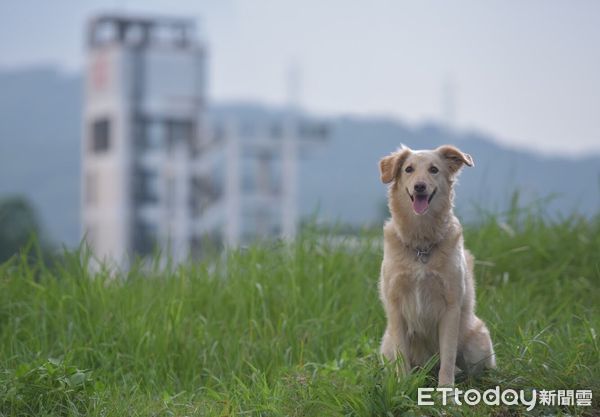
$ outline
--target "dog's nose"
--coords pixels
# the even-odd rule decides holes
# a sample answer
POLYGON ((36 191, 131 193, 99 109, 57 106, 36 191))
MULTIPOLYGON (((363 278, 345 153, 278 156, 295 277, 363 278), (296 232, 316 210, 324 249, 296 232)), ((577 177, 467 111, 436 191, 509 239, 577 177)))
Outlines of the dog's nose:
POLYGON ((423 193, 426 189, 426 184, 423 182, 419 182, 415 184, 414 187, 415 192, 423 193))

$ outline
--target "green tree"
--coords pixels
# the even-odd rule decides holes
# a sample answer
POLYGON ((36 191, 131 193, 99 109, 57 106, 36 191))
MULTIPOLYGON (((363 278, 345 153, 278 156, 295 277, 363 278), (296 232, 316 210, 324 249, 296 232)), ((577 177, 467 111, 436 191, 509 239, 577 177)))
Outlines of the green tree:
POLYGON ((41 229, 37 214, 29 201, 22 197, 16 196, 0 199, 0 262, 4 262, 19 251, 34 239, 39 239, 41 235, 41 229))

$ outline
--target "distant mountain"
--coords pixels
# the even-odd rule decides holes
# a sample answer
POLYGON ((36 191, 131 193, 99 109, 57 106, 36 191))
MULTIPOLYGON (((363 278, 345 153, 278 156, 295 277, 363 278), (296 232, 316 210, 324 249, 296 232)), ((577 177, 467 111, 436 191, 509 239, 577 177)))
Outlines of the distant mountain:
MULTIPOLYGON (((426 149, 449 143, 455 145, 474 157, 476 167, 464 169, 459 181, 456 199, 457 211, 466 219, 475 219, 481 210, 497 212, 507 209, 513 193, 518 190, 522 206, 541 201, 540 210, 549 215, 568 215, 574 212, 592 216, 600 211, 600 155, 577 159, 545 156, 503 147, 491 137, 473 132, 466 133, 450 131, 438 125, 430 124, 417 127, 409 127, 396 120, 373 117, 346 116, 329 119, 330 132, 329 141, 305 155, 300 165, 300 186, 299 197, 300 211, 303 216, 310 216, 318 206, 318 214, 322 219, 359 224, 380 221, 385 214, 386 186, 379 182, 378 160, 404 144, 414 149, 426 149)), ((217 105, 211 112, 213 119, 271 119, 280 117, 285 113, 279 109, 272 110, 252 104, 217 105)))
POLYGON ((82 83, 80 77, 61 74, 50 68, 33 68, 18 71, 0 72, 0 196, 8 194, 22 194, 31 200, 41 216, 44 228, 50 237, 57 241, 73 245, 79 242, 79 206, 80 138, 82 91, 82 83))
MULTIPOLYGON (((457 207, 460 214, 467 219, 475 219, 476 209, 505 210, 513 190, 520 190, 524 203, 555 196, 542 206, 548 214, 579 212, 588 216, 600 210, 600 155, 577 159, 547 157, 503 147, 491 137, 475 133, 452 132, 434 124, 410 127, 396 120, 371 117, 338 117, 326 120, 330 127, 329 140, 304 156, 300 166, 299 202, 301 215, 307 216, 317 212, 322 219, 357 224, 380 221, 384 214, 385 188, 379 181, 377 161, 403 143, 416 149, 429 148, 450 142, 474 156, 476 167, 463 170, 457 194, 457 207)), ((50 68, 33 68, 16 71, 0 71, 0 195, 22 193, 39 209, 45 228, 52 239, 72 246, 79 242, 79 190, 82 81, 79 76, 62 74, 50 68)), ((218 120, 232 117, 237 119, 276 118, 284 114, 281 109, 273 109, 251 104, 215 104, 210 112, 211 119, 218 120)))

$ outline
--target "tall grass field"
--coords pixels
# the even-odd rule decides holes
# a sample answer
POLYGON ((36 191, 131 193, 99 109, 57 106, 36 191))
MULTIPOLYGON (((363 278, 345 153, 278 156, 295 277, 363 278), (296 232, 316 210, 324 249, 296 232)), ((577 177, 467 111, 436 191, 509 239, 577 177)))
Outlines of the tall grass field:
POLYGON ((475 379, 458 376, 459 389, 523 389, 530 397, 532 390, 593 390, 592 405, 537 406, 529 411, 522 405, 494 405, 417 405, 417 388, 436 386, 435 364, 399 379, 394 364, 384 364, 377 353, 386 320, 378 297, 377 284, 382 253, 380 231, 366 231, 358 238, 341 239, 337 236, 308 229, 293 243, 265 243, 175 268, 135 268, 124 274, 106 270, 90 273, 86 251, 65 252, 55 263, 32 262, 25 254, 0 266, 0 416, 438 416, 600 415, 600 355, 598 333, 600 329, 600 219, 571 218, 550 222, 539 216, 491 217, 465 230, 466 245, 476 255, 477 313, 489 326, 497 355, 498 368, 475 379))

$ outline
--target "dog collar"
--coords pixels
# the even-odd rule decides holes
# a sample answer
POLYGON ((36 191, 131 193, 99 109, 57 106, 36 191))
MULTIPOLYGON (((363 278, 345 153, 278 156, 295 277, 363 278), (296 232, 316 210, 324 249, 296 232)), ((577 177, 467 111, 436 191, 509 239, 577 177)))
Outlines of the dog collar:
POLYGON ((395 227, 395 231, 398 239, 405 245, 406 249, 410 251, 414 251, 416 256, 415 261, 425 264, 429 261, 429 259, 431 252, 434 248, 439 242, 435 242, 431 243, 426 247, 415 247, 410 245, 403 241, 402 236, 399 230, 395 227))
POLYGON ((428 262, 430 253, 432 248, 433 248, 433 245, 428 246, 430 247, 424 248, 415 248, 416 256, 416 260, 419 261, 424 264, 428 262))

